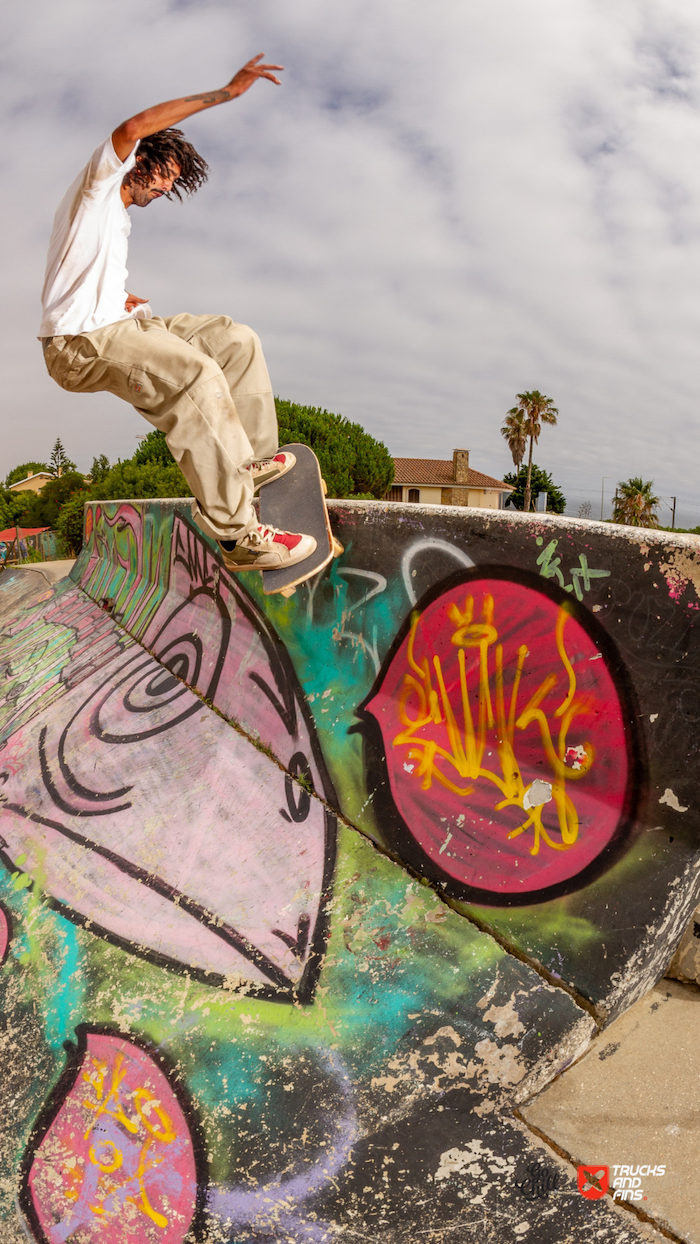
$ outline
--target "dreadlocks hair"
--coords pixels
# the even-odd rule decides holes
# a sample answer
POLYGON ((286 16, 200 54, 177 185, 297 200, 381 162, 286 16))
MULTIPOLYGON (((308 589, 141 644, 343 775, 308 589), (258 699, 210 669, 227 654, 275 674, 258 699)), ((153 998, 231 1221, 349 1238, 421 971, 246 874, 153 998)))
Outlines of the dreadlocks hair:
POLYGON ((135 166, 125 179, 127 185, 134 181, 146 183, 155 172, 167 178, 171 162, 180 166, 181 171, 170 192, 165 197, 176 196, 178 200, 182 201, 181 189, 189 195, 195 192, 208 178, 208 166, 205 160, 185 138, 181 130, 172 127, 153 134, 140 140, 137 152, 137 161, 135 166))

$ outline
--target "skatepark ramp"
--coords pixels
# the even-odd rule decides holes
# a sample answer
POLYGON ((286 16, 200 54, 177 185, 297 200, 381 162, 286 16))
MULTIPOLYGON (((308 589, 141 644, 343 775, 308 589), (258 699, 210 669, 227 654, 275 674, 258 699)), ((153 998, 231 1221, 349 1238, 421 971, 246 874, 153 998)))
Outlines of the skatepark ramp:
POLYGON ((264 1241, 443 1240, 547 1243, 644 1239, 640 1224, 608 1201, 580 1197, 572 1169, 549 1152, 513 1112, 582 1053, 593 1035, 649 990, 663 974, 699 898, 698 798, 700 546, 693 538, 548 516, 373 502, 333 502, 328 508, 344 554, 291 597, 265 596, 257 573, 229 575, 181 501, 92 503, 86 510, 84 550, 68 575, 55 583, 25 568, 0 576, 0 615, 3 670, 0 937, 3 1044, 0 1210, 4 1241, 264 1241), (556 1165, 560 1194, 548 1209, 524 1193, 527 1172, 545 1156, 556 1165))

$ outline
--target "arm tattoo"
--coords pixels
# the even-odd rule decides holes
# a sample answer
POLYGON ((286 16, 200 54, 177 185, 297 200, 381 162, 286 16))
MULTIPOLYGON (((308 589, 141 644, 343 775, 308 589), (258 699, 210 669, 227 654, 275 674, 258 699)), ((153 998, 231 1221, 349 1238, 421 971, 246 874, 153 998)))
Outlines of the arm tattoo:
POLYGON ((184 102, 201 102, 207 104, 216 104, 227 101, 231 98, 227 90, 221 89, 212 92, 193 95, 188 97, 184 97, 184 102))

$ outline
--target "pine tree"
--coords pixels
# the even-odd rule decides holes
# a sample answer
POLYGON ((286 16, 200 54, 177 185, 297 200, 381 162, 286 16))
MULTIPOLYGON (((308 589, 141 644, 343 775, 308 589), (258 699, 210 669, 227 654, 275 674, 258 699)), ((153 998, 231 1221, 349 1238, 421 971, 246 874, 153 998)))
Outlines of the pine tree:
POLYGON ((57 438, 53 448, 50 460, 49 469, 54 476, 59 477, 69 471, 74 471, 76 468, 75 463, 70 460, 65 451, 60 438, 57 438))

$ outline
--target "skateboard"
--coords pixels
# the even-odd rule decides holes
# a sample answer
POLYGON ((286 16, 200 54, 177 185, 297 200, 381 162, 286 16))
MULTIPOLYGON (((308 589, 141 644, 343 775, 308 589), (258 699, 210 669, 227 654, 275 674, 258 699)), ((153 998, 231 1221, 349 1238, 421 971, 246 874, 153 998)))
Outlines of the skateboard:
POLYGON ((314 553, 292 566, 262 571, 264 593, 291 595, 297 586, 320 572, 332 559, 343 552, 343 546, 332 534, 325 498, 325 487, 316 455, 308 446, 296 443, 280 447, 285 451, 293 453, 297 459, 294 467, 283 476, 262 486, 259 493, 260 522, 288 531, 296 531, 313 536, 318 544, 314 553))

